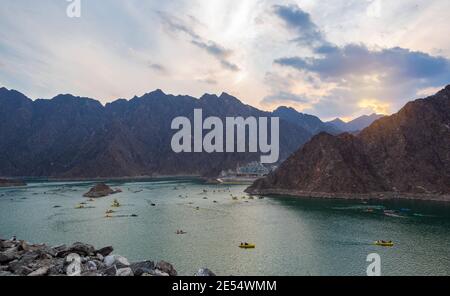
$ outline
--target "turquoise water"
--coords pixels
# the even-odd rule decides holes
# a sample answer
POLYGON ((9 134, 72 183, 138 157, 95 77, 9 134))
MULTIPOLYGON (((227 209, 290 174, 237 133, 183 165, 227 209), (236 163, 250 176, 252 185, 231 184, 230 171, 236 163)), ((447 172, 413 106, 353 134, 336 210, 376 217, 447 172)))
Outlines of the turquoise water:
POLYGON ((410 202, 401 203, 311 200, 288 198, 243 199, 245 186, 229 186, 207 185, 192 179, 160 179, 143 182, 108 182, 114 188, 120 188, 124 191, 116 195, 95 200, 84 209, 75 209, 75 205, 88 200, 81 196, 92 186, 94 182, 31 182, 27 187, 0 189, 0 237, 8 238, 14 235, 31 242, 43 242, 53 245, 78 241, 87 242, 99 247, 113 244, 116 253, 126 256, 131 260, 164 260, 172 262, 181 275, 191 275, 200 268, 207 267, 219 275, 365 275, 367 266, 366 258, 369 253, 378 253, 382 260, 382 274, 387 275, 450 275, 450 208, 445 204, 410 202), (116 197, 122 205, 110 220, 104 214, 116 197), (373 240, 395 240, 395 248, 383 248, 372 245, 373 240), (243 250, 237 247, 242 240, 257 244, 255 250, 243 250), (397 217, 387 217, 382 214, 383 209, 402 210, 397 217), (177 228, 186 231, 186 235, 176 235, 177 228), (234 201, 231 195, 240 197, 238 201, 234 201), (375 209, 372 213, 365 212, 368 208, 375 209), (130 217, 133 213, 139 217, 130 217))

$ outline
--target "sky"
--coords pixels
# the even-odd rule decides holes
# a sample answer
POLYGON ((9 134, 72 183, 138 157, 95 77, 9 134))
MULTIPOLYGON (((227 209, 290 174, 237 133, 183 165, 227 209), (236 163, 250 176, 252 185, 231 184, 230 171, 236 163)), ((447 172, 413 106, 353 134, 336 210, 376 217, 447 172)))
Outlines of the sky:
POLYGON ((433 94, 450 82, 450 17, 450 0, 331 0, 327 1, 307 0, 147 0, 81 0, 81 18, 69 18, 67 14, 68 0, 2 0, 0 7, 0 86, 21 91, 31 98, 49 98, 62 93, 94 98, 104 103, 121 98, 132 98, 159 88, 170 94, 181 94, 199 97, 205 93, 219 94, 226 92, 255 107, 266 110, 272 110, 282 105, 329 120, 339 117, 348 120, 364 114, 378 113, 389 114, 396 112, 409 100, 433 94))

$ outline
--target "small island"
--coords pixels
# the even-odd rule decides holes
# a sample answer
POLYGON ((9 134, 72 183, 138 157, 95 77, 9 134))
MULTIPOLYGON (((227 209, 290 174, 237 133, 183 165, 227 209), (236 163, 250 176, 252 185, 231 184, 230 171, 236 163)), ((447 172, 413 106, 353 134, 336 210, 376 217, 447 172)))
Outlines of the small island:
POLYGON ((103 183, 99 183, 89 190, 90 191, 86 193, 82 196, 89 198, 98 198, 103 197, 122 192, 120 189, 118 189, 114 190, 107 185, 103 183))
POLYGON ((21 180, 9 179, 1 179, 0 177, 0 188, 5 187, 15 187, 26 186, 26 183, 21 180))

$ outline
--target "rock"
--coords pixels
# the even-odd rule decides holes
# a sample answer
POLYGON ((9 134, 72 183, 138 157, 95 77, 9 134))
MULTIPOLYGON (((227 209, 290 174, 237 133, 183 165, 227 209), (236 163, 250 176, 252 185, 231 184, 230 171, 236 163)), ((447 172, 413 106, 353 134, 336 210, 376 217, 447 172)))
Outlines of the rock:
POLYGON ((76 253, 83 256, 89 256, 94 255, 95 251, 95 248, 91 245, 78 242, 75 242, 69 249, 70 253, 76 253))
POLYGON ((52 248, 56 253, 56 257, 65 257, 67 254, 69 249, 65 244, 61 244, 63 245, 56 246, 52 248))
POLYGON ((142 262, 132 263, 131 266, 130 266, 135 276, 141 276, 146 273, 150 273, 155 269, 155 265, 154 262, 150 261, 146 261, 142 262))
POLYGON ((27 266, 28 262, 21 260, 15 260, 11 262, 10 262, 8 266, 9 266, 8 270, 12 271, 14 274, 19 275, 25 276, 32 272, 33 272, 33 270, 27 266))
POLYGON ((101 271, 103 275, 108 276, 115 276, 117 272, 117 269, 115 265, 114 265, 112 266, 111 266, 101 271))
POLYGON ((132 269, 128 267, 129 268, 122 268, 117 270, 116 272, 116 276, 121 276, 123 277, 132 276, 134 275, 132 269))
POLYGON ((27 275, 30 276, 45 276, 48 272, 50 268, 49 266, 45 267, 42 267, 34 271, 27 275))
POLYGON ((174 268, 170 263, 164 261, 160 261, 156 266, 156 270, 157 269, 161 271, 170 275, 171 276, 177 276, 177 272, 174 268))
POLYGON ((156 269, 148 273, 148 275, 155 276, 170 276, 169 274, 161 271, 161 270, 156 269))
POLYGON ((86 271, 88 272, 84 272, 80 275, 83 277, 95 277, 100 276, 102 275, 97 272, 93 271, 86 271))
POLYGON ((105 257, 104 262, 107 267, 112 267, 110 266, 115 265, 119 268, 129 267, 130 265, 129 261, 124 257, 119 255, 110 255, 105 257))
POLYGON ((16 275, 10 272, 6 271, 0 271, 0 277, 12 276, 16 276, 16 275))
POLYGON ((48 273, 49 276, 53 276, 65 274, 65 268, 64 263, 65 265, 65 259, 61 258, 57 258, 52 261, 53 266, 50 267, 48 273))
POLYGON ((7 271, 9 267, 7 265, 1 266, 0 264, 0 272, 3 271, 7 271))
POLYGON ((101 183, 96 185, 92 188, 88 192, 83 195, 85 197, 91 198, 95 198, 104 197, 113 194, 121 192, 120 190, 116 190, 116 191, 112 189, 107 185, 103 183, 101 183))
POLYGON ((96 253, 96 258, 101 261, 103 262, 104 258, 104 256, 98 253, 97 255, 96 253))
POLYGON ((93 261, 88 261, 86 264, 86 268, 90 271, 96 271, 98 269, 97 264, 93 261))
POLYGON ((0 264, 6 264, 16 259, 16 254, 15 252, 7 251, 5 252, 0 253, 0 264))
POLYGON ((27 275, 32 272, 34 271, 27 266, 30 264, 37 259, 38 259, 39 255, 35 252, 30 252, 25 254, 18 260, 11 261, 8 265, 9 266, 9 270, 16 274, 21 275, 27 275))
POLYGON ((107 247, 102 248, 96 251, 96 253, 102 255, 104 257, 105 257, 111 254, 114 250, 115 249, 111 246, 107 246, 107 247))
POLYGON ((206 268, 201 268, 203 269, 199 269, 197 273, 193 276, 216 276, 212 271, 206 268))

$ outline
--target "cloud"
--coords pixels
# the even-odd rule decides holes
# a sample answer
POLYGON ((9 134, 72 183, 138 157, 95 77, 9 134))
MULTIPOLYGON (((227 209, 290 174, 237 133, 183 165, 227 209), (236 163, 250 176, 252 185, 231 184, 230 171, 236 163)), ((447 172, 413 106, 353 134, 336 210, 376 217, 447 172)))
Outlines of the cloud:
POLYGON ((296 55, 278 58, 274 60, 274 64, 279 66, 283 69, 292 69, 286 72, 292 77, 292 71, 296 71, 298 76, 296 83, 289 85, 287 89, 276 88, 272 90, 273 95, 268 96, 261 101, 265 103, 282 92, 291 94, 283 97, 287 101, 294 101, 298 96, 311 102, 310 107, 304 110, 326 117, 336 114, 343 116, 349 116, 358 112, 379 112, 388 113, 395 112, 407 101, 419 95, 437 87, 441 87, 450 82, 450 60, 444 57, 400 47, 369 47, 364 44, 345 44, 340 46, 328 41, 311 19, 310 15, 294 5, 275 7, 275 14, 284 21, 287 26, 294 30, 300 45, 310 49, 310 53, 296 55), (311 96, 311 92, 299 92, 294 89, 313 88, 314 84, 329 89, 325 94, 317 96, 311 96))
POLYGON ((163 74, 167 74, 168 72, 168 71, 165 66, 161 65, 161 64, 149 62, 148 67, 153 70, 159 73, 163 74))
MULTIPOLYGON (((223 68, 235 72, 240 71, 240 68, 235 64, 229 61, 229 57, 233 54, 232 50, 225 48, 219 44, 211 40, 207 40, 203 38, 198 34, 191 27, 186 24, 180 19, 176 17, 163 12, 159 12, 159 14, 166 26, 166 28, 173 32, 181 32, 187 34, 191 39, 191 44, 203 50, 215 58, 219 61, 223 68)), ((197 19, 193 16, 189 16, 189 20, 194 24, 198 25, 199 23, 197 19)))
POLYGON ((199 48, 204 49, 206 52, 215 57, 219 60, 222 66, 227 69, 235 72, 240 70, 238 66, 232 63, 227 60, 228 58, 232 53, 232 51, 224 48, 218 44, 212 41, 208 41, 206 42, 197 40, 193 40, 190 42, 199 48))
POLYGON ((262 104, 272 104, 276 103, 281 104, 288 102, 293 103, 306 103, 310 102, 302 96, 287 92, 282 91, 278 93, 268 96, 267 96, 262 100, 262 104))
POLYGON ((218 84, 218 81, 212 78, 204 78, 202 79, 197 79, 197 81, 203 83, 211 85, 214 85, 218 84))
POLYGON ((317 26, 311 19, 311 16, 296 5, 273 5, 274 12, 278 17, 284 21, 285 25, 296 33, 297 35, 293 41, 297 42, 301 45, 314 46, 320 46, 327 43, 322 33, 317 26))
POLYGON ((426 53, 411 51, 407 49, 397 47, 378 50, 372 50, 361 44, 350 44, 340 48, 335 47, 331 50, 322 53, 322 57, 292 57, 276 59, 275 63, 284 66, 288 66, 298 70, 314 72, 318 74, 325 79, 339 80, 350 76, 359 75, 377 75, 392 82, 404 80, 418 79, 429 86, 435 84, 442 84, 445 79, 450 77, 450 60, 443 57, 433 56, 426 53))

